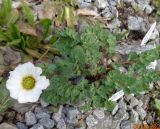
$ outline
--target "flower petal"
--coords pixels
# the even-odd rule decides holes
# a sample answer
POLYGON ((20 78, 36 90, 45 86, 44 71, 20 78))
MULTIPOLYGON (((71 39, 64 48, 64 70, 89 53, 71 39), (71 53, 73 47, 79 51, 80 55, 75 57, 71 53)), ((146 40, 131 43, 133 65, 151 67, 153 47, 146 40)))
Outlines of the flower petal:
POLYGON ((35 90, 28 91, 27 95, 26 96, 27 101, 30 102, 34 102, 38 101, 39 98, 42 92, 41 90, 33 89, 35 90))
POLYGON ((19 94, 21 90, 22 89, 14 89, 10 90, 10 96, 15 99, 18 99, 19 94))
POLYGON ((18 96, 18 102, 20 103, 24 103, 28 102, 26 98, 27 94, 27 91, 23 90, 21 90, 18 96))
POLYGON ((48 78, 47 80, 45 76, 40 76, 37 81, 36 84, 36 88, 38 89, 42 89, 42 90, 47 88, 49 85, 50 84, 48 78))
POLYGON ((22 88, 20 80, 16 80, 15 78, 9 78, 11 79, 7 80, 6 85, 7 89, 9 89, 9 90, 22 88))

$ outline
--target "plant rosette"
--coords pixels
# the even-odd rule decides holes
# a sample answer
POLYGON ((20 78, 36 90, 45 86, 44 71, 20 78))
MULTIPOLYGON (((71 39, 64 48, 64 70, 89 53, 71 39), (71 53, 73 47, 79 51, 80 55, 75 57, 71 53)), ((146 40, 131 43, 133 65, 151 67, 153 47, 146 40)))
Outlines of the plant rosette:
POLYGON ((6 83, 6 86, 7 88, 10 92, 10 96, 15 99, 17 99, 19 103, 35 102, 38 101, 39 98, 42 92, 42 90, 46 89, 49 85, 50 84, 48 79, 44 76, 41 76, 42 72, 42 69, 39 67, 35 67, 32 63, 28 62, 28 63, 18 65, 15 69, 15 70, 10 72, 10 74, 9 78, 6 83))

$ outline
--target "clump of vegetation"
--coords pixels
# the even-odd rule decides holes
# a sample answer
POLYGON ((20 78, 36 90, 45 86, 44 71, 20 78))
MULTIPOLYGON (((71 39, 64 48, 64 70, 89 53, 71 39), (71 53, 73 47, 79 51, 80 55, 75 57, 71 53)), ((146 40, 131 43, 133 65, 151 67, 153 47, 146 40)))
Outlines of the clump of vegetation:
POLYGON ((159 73, 153 70, 147 70, 146 68, 149 63, 159 58, 159 46, 155 49, 148 51, 144 52, 139 55, 135 53, 130 54, 126 61, 113 61, 109 64, 105 64, 102 59, 110 59, 114 54, 116 42, 115 36, 112 35, 109 31, 105 30, 100 27, 96 26, 90 26, 80 33, 68 28, 58 33, 59 37, 53 46, 60 50, 61 55, 60 59, 53 64, 43 64, 44 74, 50 78, 51 86, 43 93, 43 99, 47 102, 53 104, 63 104, 67 102, 76 103, 82 100, 88 101, 85 107, 87 109, 99 107, 105 107, 110 110, 114 107, 114 103, 108 100, 111 95, 117 90, 123 89, 125 93, 132 93, 137 94, 143 91, 149 90, 149 84, 152 82, 156 82, 159 78, 159 73), (119 67, 121 66, 125 67, 129 71, 126 73, 120 72, 119 67), (128 62, 126 64, 123 62, 128 62))

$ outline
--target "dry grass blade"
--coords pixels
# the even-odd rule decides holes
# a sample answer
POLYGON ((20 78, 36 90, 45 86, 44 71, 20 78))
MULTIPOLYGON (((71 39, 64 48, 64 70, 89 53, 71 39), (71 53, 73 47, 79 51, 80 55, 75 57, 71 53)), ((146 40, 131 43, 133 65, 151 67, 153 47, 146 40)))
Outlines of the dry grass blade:
POLYGON ((88 16, 93 16, 98 17, 99 15, 96 11, 85 8, 83 9, 78 9, 76 12, 77 15, 88 16))

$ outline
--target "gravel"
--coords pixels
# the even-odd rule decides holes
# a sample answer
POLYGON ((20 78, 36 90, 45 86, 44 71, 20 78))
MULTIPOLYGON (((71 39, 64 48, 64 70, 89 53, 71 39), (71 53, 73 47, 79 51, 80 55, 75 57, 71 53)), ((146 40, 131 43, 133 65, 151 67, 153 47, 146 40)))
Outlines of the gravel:
POLYGON ((122 121, 121 124, 121 129, 132 129, 132 123, 129 121, 122 121))
POLYGON ((29 129, 44 129, 44 127, 43 126, 39 124, 35 124, 34 126, 29 129))
POLYGON ((16 127, 19 129, 28 129, 28 128, 24 123, 18 122, 17 124, 16 122, 16 127))
POLYGON ((69 108, 65 108, 64 111, 64 112, 68 118, 69 119, 71 120, 76 118, 79 113, 80 115, 80 113, 77 108, 67 107, 69 108))
POLYGON ((141 107, 138 106, 136 110, 139 115, 140 116, 143 121, 144 119, 145 118, 147 114, 145 110, 141 107))
POLYGON ((131 30, 140 30, 140 25, 137 17, 129 16, 128 19, 128 29, 131 30))
POLYGON ((96 7, 100 9, 105 9, 105 7, 109 5, 107 0, 96 0, 96 7))
POLYGON ((36 113, 36 117, 37 119, 46 118, 50 118, 50 115, 44 112, 38 112, 40 113, 36 113))
POLYGON ((65 119, 61 119, 57 122, 57 126, 55 126, 59 129, 67 129, 66 124, 64 120, 65 119))
POLYGON ((96 109, 93 113, 94 116, 99 120, 103 120, 105 117, 104 110, 102 109, 96 109))
POLYGON ((28 111, 30 112, 25 113, 25 119, 26 125, 31 126, 29 125, 33 125, 38 122, 37 121, 35 114, 31 111, 28 111))
POLYGON ((96 125, 97 123, 98 125, 98 120, 94 118, 94 116, 93 115, 89 115, 86 119, 86 125, 87 123, 88 127, 92 127, 96 125))
POLYGON ((41 118, 39 121, 39 125, 40 123, 43 127, 44 125, 44 128, 48 129, 52 129, 54 127, 55 123, 54 121, 48 118, 41 118))

